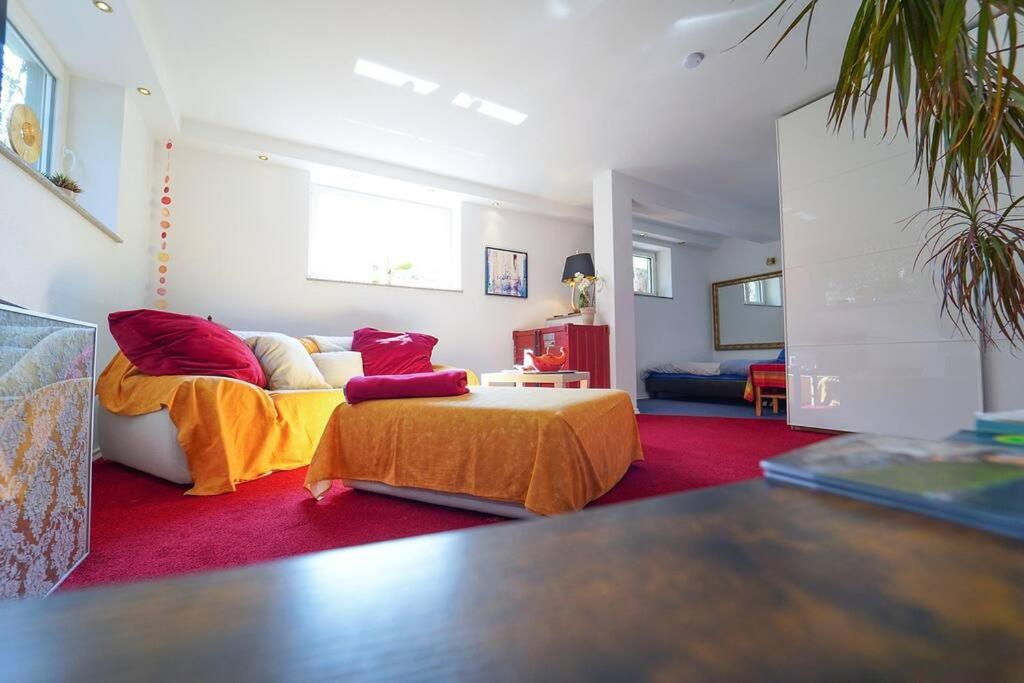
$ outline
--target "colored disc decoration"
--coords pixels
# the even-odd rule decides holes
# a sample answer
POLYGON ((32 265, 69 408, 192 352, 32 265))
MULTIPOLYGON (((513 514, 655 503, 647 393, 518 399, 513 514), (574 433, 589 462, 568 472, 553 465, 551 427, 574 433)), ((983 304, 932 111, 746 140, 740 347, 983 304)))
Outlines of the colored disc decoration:
POLYGON ((162 218, 159 222, 160 236, 160 251, 157 255, 158 267, 158 284, 154 290, 158 298, 154 302, 154 307, 161 310, 168 308, 169 304, 166 298, 168 291, 166 285, 168 281, 168 263, 170 259, 167 240, 168 234, 167 230, 171 227, 170 217, 172 212, 167 207, 172 203, 171 192, 171 152, 173 148, 172 140, 167 140, 164 146, 167 154, 165 175, 163 179, 162 192, 159 200, 161 205, 160 214, 162 218))

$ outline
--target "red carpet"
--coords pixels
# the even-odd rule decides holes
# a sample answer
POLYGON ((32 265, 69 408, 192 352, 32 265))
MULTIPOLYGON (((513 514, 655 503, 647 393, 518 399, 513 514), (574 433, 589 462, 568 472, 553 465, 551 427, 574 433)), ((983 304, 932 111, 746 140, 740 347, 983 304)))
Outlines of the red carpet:
MULTIPOLYGON (((302 486, 306 469, 278 473, 239 486, 237 493, 210 497, 183 496, 184 488, 102 460, 95 465, 93 492, 92 553, 63 585, 69 589, 249 564, 291 555, 500 522, 499 518, 336 487, 320 502, 313 501, 302 486)), ((782 421, 764 420, 644 415, 638 416, 646 461, 634 465, 615 489, 592 505, 604 505, 760 477, 759 460, 821 440, 823 435, 792 431, 782 421)))

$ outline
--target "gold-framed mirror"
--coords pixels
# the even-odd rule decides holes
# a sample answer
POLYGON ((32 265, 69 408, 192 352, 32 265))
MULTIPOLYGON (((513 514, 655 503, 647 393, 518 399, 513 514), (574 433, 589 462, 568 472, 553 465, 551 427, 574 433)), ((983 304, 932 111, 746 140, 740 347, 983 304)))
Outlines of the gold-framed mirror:
POLYGON ((785 336, 784 332, 782 270, 712 283, 713 330, 715 350, 733 350, 783 348, 785 336))

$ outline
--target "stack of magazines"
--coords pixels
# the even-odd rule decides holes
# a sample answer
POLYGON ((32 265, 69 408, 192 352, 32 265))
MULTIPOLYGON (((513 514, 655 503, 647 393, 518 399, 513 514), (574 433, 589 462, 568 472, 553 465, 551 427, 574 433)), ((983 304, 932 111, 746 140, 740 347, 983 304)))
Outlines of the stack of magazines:
POLYGON ((975 429, 979 432, 1006 436, 1015 435, 1024 436, 1024 410, 986 413, 979 412, 975 414, 975 429))
POLYGON ((958 438, 967 432, 947 441, 936 441, 868 435, 852 435, 830 439, 761 463, 766 479, 834 493, 878 504, 912 511, 1018 538, 1024 539, 1024 449, 980 439, 958 438))

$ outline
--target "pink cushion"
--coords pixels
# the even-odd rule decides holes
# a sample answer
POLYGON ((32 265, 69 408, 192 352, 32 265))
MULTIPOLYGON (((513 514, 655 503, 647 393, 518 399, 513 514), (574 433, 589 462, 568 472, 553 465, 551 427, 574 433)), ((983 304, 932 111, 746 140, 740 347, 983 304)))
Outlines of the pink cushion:
POLYGON ((467 373, 463 370, 444 370, 446 371, 398 375, 356 376, 346 383, 344 390, 346 401, 352 405, 368 400, 423 397, 437 397, 462 395, 468 393, 467 382, 467 373))
POLYGON ((243 341, 223 327, 200 317, 147 309, 114 312, 108 316, 109 330, 122 352, 141 372, 152 376, 175 375, 193 375, 220 376, 238 379, 266 388, 266 377, 255 355, 243 341))
POLYGON ((362 328, 355 331, 353 335, 352 350, 362 354, 364 374, 368 376, 377 375, 399 375, 432 372, 431 353, 438 341, 435 337, 421 333, 383 331, 372 328, 362 328))

